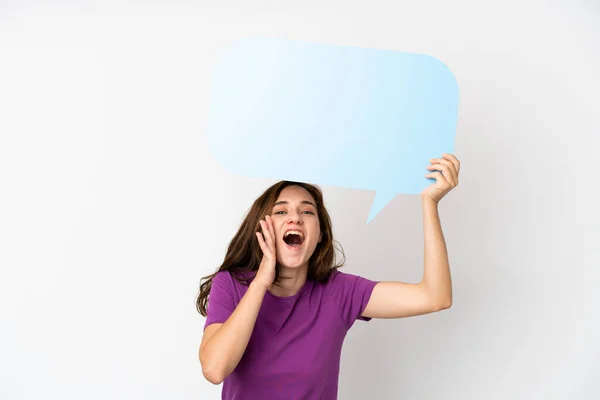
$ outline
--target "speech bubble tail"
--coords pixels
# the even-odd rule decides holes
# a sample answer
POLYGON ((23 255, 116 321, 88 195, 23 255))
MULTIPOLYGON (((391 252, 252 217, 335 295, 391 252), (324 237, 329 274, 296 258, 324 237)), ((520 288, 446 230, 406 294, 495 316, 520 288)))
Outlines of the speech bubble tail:
POLYGON ((370 223, 377 214, 396 196, 396 193, 392 192, 381 191, 377 191, 370 211, 368 216, 367 223, 370 223))

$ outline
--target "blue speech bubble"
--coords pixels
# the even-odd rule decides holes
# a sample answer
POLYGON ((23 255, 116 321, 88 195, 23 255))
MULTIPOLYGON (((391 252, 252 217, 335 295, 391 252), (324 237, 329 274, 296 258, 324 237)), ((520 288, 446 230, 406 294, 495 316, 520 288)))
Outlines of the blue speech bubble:
POLYGON ((401 52, 332 45, 265 37, 249 37, 233 42, 220 54, 214 71, 211 102, 207 130, 209 148, 219 163, 230 172, 251 177, 309 182, 376 191, 375 199, 368 217, 367 224, 397 194, 418 194, 436 180, 424 177, 430 159, 446 153, 453 153, 458 107, 458 87, 454 75, 443 63, 431 56, 401 52))

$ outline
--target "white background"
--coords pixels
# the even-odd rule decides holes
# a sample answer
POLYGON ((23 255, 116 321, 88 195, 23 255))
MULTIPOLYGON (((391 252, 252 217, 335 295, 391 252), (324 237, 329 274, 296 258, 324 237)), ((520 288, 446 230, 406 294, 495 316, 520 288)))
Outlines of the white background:
MULTIPOLYGON (((343 347, 339 399, 600 399, 599 265, 600 221, 598 210, 600 107, 600 5, 594 1, 415 1, 325 2, 136 2, 1 2, 0 15, 0 399, 218 399, 221 390, 203 379, 197 356, 204 320, 194 309, 199 280, 216 269, 244 213, 256 197, 274 181, 231 176, 209 155, 203 131, 207 122, 212 67, 218 50, 236 38, 258 34, 326 43, 430 54, 447 64, 457 78, 461 94, 455 150, 462 163, 461 184, 442 201, 440 210, 453 273, 454 303, 450 310, 417 318, 356 322, 343 347)), ((421 277, 423 256, 421 203, 418 195, 397 196, 369 225, 365 223, 375 192, 324 186, 325 200, 333 219, 335 234, 347 253, 346 271, 377 280, 417 281, 421 277)), ((294 151, 294 142, 282 143, 280 151, 294 151)))

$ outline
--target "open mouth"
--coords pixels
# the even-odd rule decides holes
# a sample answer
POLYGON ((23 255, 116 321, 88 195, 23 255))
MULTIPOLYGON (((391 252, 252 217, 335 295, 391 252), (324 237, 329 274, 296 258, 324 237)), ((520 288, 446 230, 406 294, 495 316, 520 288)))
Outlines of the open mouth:
POLYGON ((290 230, 285 233, 283 239, 285 243, 289 246, 293 248, 299 248, 303 243, 305 239, 304 235, 301 231, 290 230))

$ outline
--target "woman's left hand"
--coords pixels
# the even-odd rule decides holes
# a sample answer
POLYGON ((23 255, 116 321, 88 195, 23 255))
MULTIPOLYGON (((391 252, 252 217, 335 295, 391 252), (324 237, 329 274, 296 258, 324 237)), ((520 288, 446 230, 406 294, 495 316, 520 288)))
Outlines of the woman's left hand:
POLYGON ((438 170, 425 175, 428 178, 435 178, 436 182, 425 189, 420 195, 424 198, 429 198, 437 203, 450 191, 457 186, 459 182, 458 178, 460 167, 460 162, 453 154, 443 154, 441 158, 435 158, 430 160, 432 165, 426 167, 431 171, 438 170))

